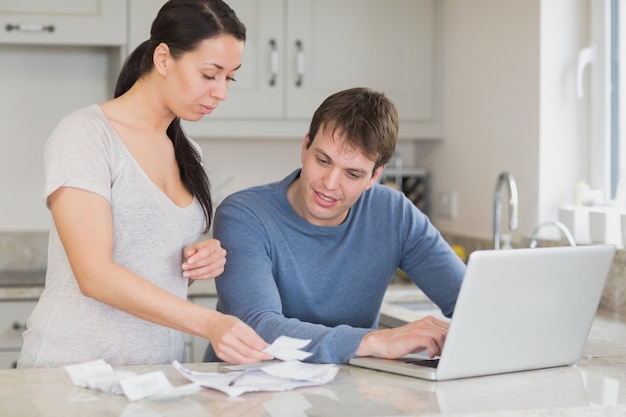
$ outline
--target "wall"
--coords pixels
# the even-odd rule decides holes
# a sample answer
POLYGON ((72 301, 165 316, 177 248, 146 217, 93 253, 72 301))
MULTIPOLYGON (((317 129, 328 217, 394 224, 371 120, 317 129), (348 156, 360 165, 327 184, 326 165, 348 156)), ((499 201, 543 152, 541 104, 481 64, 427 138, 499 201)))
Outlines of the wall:
POLYGON ((105 98, 108 79, 108 52, 103 49, 14 46, 0 45, 0 114, 2 119, 0 125, 0 230, 39 230, 48 228, 48 216, 41 199, 43 176, 42 158, 45 141, 60 118, 70 110, 105 98))
MULTIPOLYGON (((519 196, 519 230, 513 234, 515 243, 528 236, 539 223, 556 219, 558 204, 572 200, 575 181, 587 176, 584 102, 574 97, 576 58, 578 49, 585 45, 585 27, 580 12, 588 10, 586 1, 570 0, 448 0, 446 4, 444 52, 444 115, 446 134, 441 144, 417 144, 417 163, 432 170, 435 197, 441 192, 455 192, 458 197, 458 215, 455 219, 433 218, 438 227, 445 232, 481 238, 492 238, 493 192, 498 174, 505 170, 511 172, 517 180, 519 196)), ((503 202, 503 219, 507 218, 506 200, 503 202)))

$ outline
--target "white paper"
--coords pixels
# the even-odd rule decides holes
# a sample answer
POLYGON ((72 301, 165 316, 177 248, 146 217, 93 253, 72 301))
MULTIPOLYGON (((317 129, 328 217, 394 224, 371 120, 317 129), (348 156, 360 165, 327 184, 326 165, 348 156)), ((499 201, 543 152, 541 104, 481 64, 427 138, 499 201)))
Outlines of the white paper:
POLYGON ((285 361, 296 360, 302 360, 312 355, 311 353, 300 350, 312 341, 309 339, 298 339, 285 336, 280 336, 268 347, 264 351, 270 354, 275 358, 285 361))
POLYGON ((115 372, 111 366, 101 360, 81 364, 69 365, 65 367, 74 385, 79 387, 88 388, 118 395, 125 395, 131 401, 147 398, 152 399, 167 399, 190 395, 201 390, 200 386, 194 383, 177 387, 173 387, 161 371, 138 375, 131 372, 115 372))
POLYGON ((307 364, 299 362, 312 354, 301 349, 310 343, 310 340, 297 339, 285 336, 281 336, 265 350, 274 357, 285 362, 266 362, 226 367, 236 372, 225 373, 210 373, 189 371, 176 361, 173 362, 174 368, 193 383, 174 388, 161 371, 138 375, 131 372, 115 372, 110 365, 101 360, 65 366, 74 385, 120 395, 124 394, 131 401, 142 399, 164 399, 180 397, 198 392, 203 387, 212 388, 224 392, 230 396, 237 396, 246 392, 261 391, 284 391, 300 387, 321 385, 333 380, 339 369, 333 364, 307 364))
POLYGON ((173 388, 166 376, 160 371, 153 372, 126 378, 119 381, 124 393, 129 400, 133 401, 145 398, 153 395, 157 395, 168 391, 173 388))
POLYGON ((285 391, 300 387, 322 385, 332 380, 338 372, 338 366, 331 364, 305 364, 298 361, 281 362, 263 365, 256 368, 249 368, 248 370, 228 373, 213 373, 192 371, 185 368, 179 363, 175 361, 172 366, 188 379, 204 387, 215 389, 223 392, 230 396, 235 397, 247 392, 266 391, 285 391))
POLYGON ((88 387, 87 378, 103 374, 109 374, 114 372, 112 367, 103 360, 99 360, 64 366, 75 386, 88 387))
POLYGON ((316 364, 302 363, 298 361, 289 361, 276 364, 262 368, 262 371, 270 375, 281 378, 298 380, 316 382, 324 382, 333 379, 338 370, 337 366, 330 364, 316 364))
POLYGON ((87 387, 93 389, 118 395, 122 395, 123 391, 120 385, 120 381, 125 378, 127 378, 137 375, 132 372, 112 372, 110 373, 102 374, 86 377, 87 387))

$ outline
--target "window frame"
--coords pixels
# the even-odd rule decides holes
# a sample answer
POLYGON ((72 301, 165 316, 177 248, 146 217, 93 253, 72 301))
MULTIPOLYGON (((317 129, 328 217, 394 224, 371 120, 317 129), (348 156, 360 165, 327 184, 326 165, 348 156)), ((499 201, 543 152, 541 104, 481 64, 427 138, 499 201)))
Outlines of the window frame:
POLYGON ((603 0, 599 1, 590 1, 590 46, 594 51, 593 57, 589 73, 589 95, 588 99, 589 113, 589 147, 590 186, 594 189, 601 189, 607 199, 615 199, 615 189, 612 185, 618 180, 614 177, 615 169, 612 150, 614 139, 612 104, 613 97, 611 83, 613 58, 611 37, 612 9, 613 0, 603 0))

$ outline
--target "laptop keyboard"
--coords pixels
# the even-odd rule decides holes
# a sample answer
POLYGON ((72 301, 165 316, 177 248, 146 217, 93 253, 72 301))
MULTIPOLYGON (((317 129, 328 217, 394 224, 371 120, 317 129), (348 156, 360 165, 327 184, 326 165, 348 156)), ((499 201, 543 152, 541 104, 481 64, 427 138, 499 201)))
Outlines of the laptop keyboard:
POLYGON ((421 359, 409 360, 404 363, 415 365, 424 366, 432 368, 437 368, 439 361, 438 357, 437 359, 421 359))

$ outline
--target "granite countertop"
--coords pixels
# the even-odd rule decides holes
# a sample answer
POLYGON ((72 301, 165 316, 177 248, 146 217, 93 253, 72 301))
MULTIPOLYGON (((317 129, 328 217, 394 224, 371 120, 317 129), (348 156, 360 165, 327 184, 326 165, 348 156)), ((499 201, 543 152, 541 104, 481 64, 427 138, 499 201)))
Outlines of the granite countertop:
MULTIPOLYGON (((129 402, 125 397, 74 387, 64 368, 0 370, 0 407, 3 415, 15 417, 88 415, 109 416, 136 416, 157 415, 180 416, 264 416, 268 417, 299 416, 459 416, 515 416, 519 417, 590 416, 624 416, 626 412, 626 315, 600 310, 594 321, 582 358, 577 365, 532 371, 440 382, 433 382, 349 366, 341 366, 337 377, 327 385, 274 393, 269 392, 251 393, 233 399, 217 391, 205 389, 191 396, 173 400, 129 402)), ((138 374, 162 369, 173 385, 181 385, 188 382, 169 365, 154 366, 114 367, 118 370, 132 370, 138 374)), ((208 372, 221 372, 220 363, 188 364, 190 369, 208 372)))
MULTIPOLYGON (((35 300, 39 298, 44 288, 45 282, 45 270, 22 271, 0 270, 0 301, 17 300, 35 300)), ((198 296, 216 296, 216 290, 214 280, 198 280, 189 287, 188 295, 191 297, 198 296)))
POLYGON ((0 301, 9 300, 37 300, 44 288, 45 278, 45 270, 20 271, 4 270, 0 270, 0 301))

